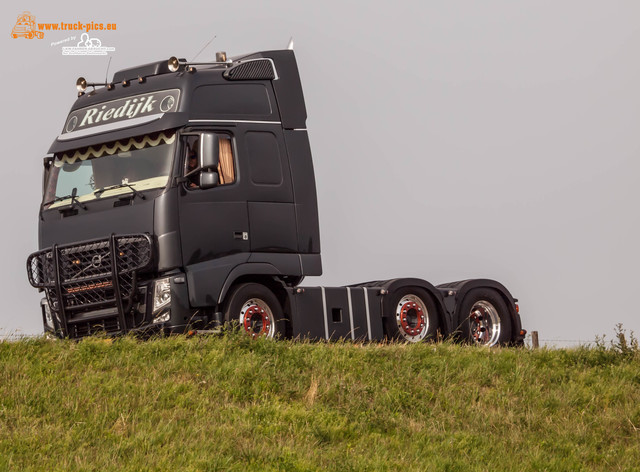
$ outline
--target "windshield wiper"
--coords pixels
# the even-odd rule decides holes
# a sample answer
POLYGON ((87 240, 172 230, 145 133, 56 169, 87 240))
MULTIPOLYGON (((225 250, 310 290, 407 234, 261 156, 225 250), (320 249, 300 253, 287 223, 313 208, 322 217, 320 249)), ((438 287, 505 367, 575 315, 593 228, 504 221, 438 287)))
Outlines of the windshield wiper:
POLYGON ((77 193, 77 189, 78 188, 74 187, 71 194, 64 196, 56 197, 52 200, 42 203, 42 207, 64 200, 71 199, 71 203, 70 204, 72 209, 76 205, 84 210, 88 210, 86 206, 78 200, 77 193))
POLYGON ((133 185, 127 182, 123 182, 123 183, 98 189, 93 192, 96 197, 100 197, 101 194, 106 191, 121 188, 130 188, 134 196, 139 196, 142 200, 146 199, 145 195, 141 192, 135 189, 133 185))

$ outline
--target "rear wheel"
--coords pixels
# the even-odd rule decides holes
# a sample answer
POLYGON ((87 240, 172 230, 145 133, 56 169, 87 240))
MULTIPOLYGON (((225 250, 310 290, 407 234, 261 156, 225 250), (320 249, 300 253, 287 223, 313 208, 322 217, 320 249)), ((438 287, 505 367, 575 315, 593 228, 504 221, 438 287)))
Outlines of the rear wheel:
POLYGON ((459 325, 464 339, 469 342, 481 345, 492 346, 506 344, 511 340, 511 317, 506 303, 499 293, 491 289, 474 289, 467 294, 460 305, 459 318, 459 325))
POLYGON ((273 338, 278 335, 285 335, 286 324, 281 305, 273 292, 263 285, 255 283, 247 283, 236 286, 228 297, 224 312, 226 322, 236 322, 241 330, 254 338, 262 337, 273 338))
POLYGON ((438 317, 435 303, 430 295, 423 289, 416 287, 408 287, 399 290, 390 295, 390 303, 384 319, 387 336, 390 338, 413 343, 434 339, 438 329, 438 317))

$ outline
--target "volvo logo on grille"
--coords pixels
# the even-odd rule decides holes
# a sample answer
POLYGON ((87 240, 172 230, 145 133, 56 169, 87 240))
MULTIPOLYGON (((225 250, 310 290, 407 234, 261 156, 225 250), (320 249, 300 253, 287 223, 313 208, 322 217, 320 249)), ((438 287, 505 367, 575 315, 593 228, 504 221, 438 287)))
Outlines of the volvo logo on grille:
POLYGON ((94 255, 91 260, 91 266, 95 268, 99 268, 102 264, 102 256, 100 255, 94 255))

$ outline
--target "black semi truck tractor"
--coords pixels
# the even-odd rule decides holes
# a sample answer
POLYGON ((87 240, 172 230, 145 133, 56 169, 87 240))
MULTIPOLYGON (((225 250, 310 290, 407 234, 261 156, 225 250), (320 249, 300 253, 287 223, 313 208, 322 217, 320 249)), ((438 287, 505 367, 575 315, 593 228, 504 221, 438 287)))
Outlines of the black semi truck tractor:
POLYGON ((260 52, 231 58, 217 52, 215 62, 191 63, 176 57, 115 72, 111 83, 97 84, 77 79, 78 97, 44 161, 43 198, 39 213, 39 250, 28 257, 27 270, 30 283, 44 293, 41 306, 45 331, 62 338, 80 338, 94 333, 159 332, 169 333, 208 329, 234 321, 251 336, 367 340, 396 339, 417 342, 456 334, 460 339, 488 346, 522 344, 526 332, 522 329, 517 302, 501 283, 485 279, 466 280, 435 286, 423 279, 407 278, 367 282, 341 287, 301 287, 303 278, 322 274, 316 185, 306 124, 306 109, 294 51, 288 49, 260 52))

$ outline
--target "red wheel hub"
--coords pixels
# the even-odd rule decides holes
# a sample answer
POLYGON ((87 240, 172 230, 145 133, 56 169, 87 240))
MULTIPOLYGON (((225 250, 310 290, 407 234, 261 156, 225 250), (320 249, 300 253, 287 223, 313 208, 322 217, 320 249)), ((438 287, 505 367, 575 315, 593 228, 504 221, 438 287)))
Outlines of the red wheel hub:
POLYGON ((425 326, 425 320, 424 313, 419 305, 414 302, 408 301, 402 305, 400 312, 400 325, 404 332, 411 336, 417 336, 422 332, 425 326))
POLYGON ((255 338, 269 333, 271 327, 270 324, 269 317, 263 308, 256 304, 254 304, 245 310, 243 324, 244 330, 255 338), (256 330, 257 326, 260 329, 256 330))

